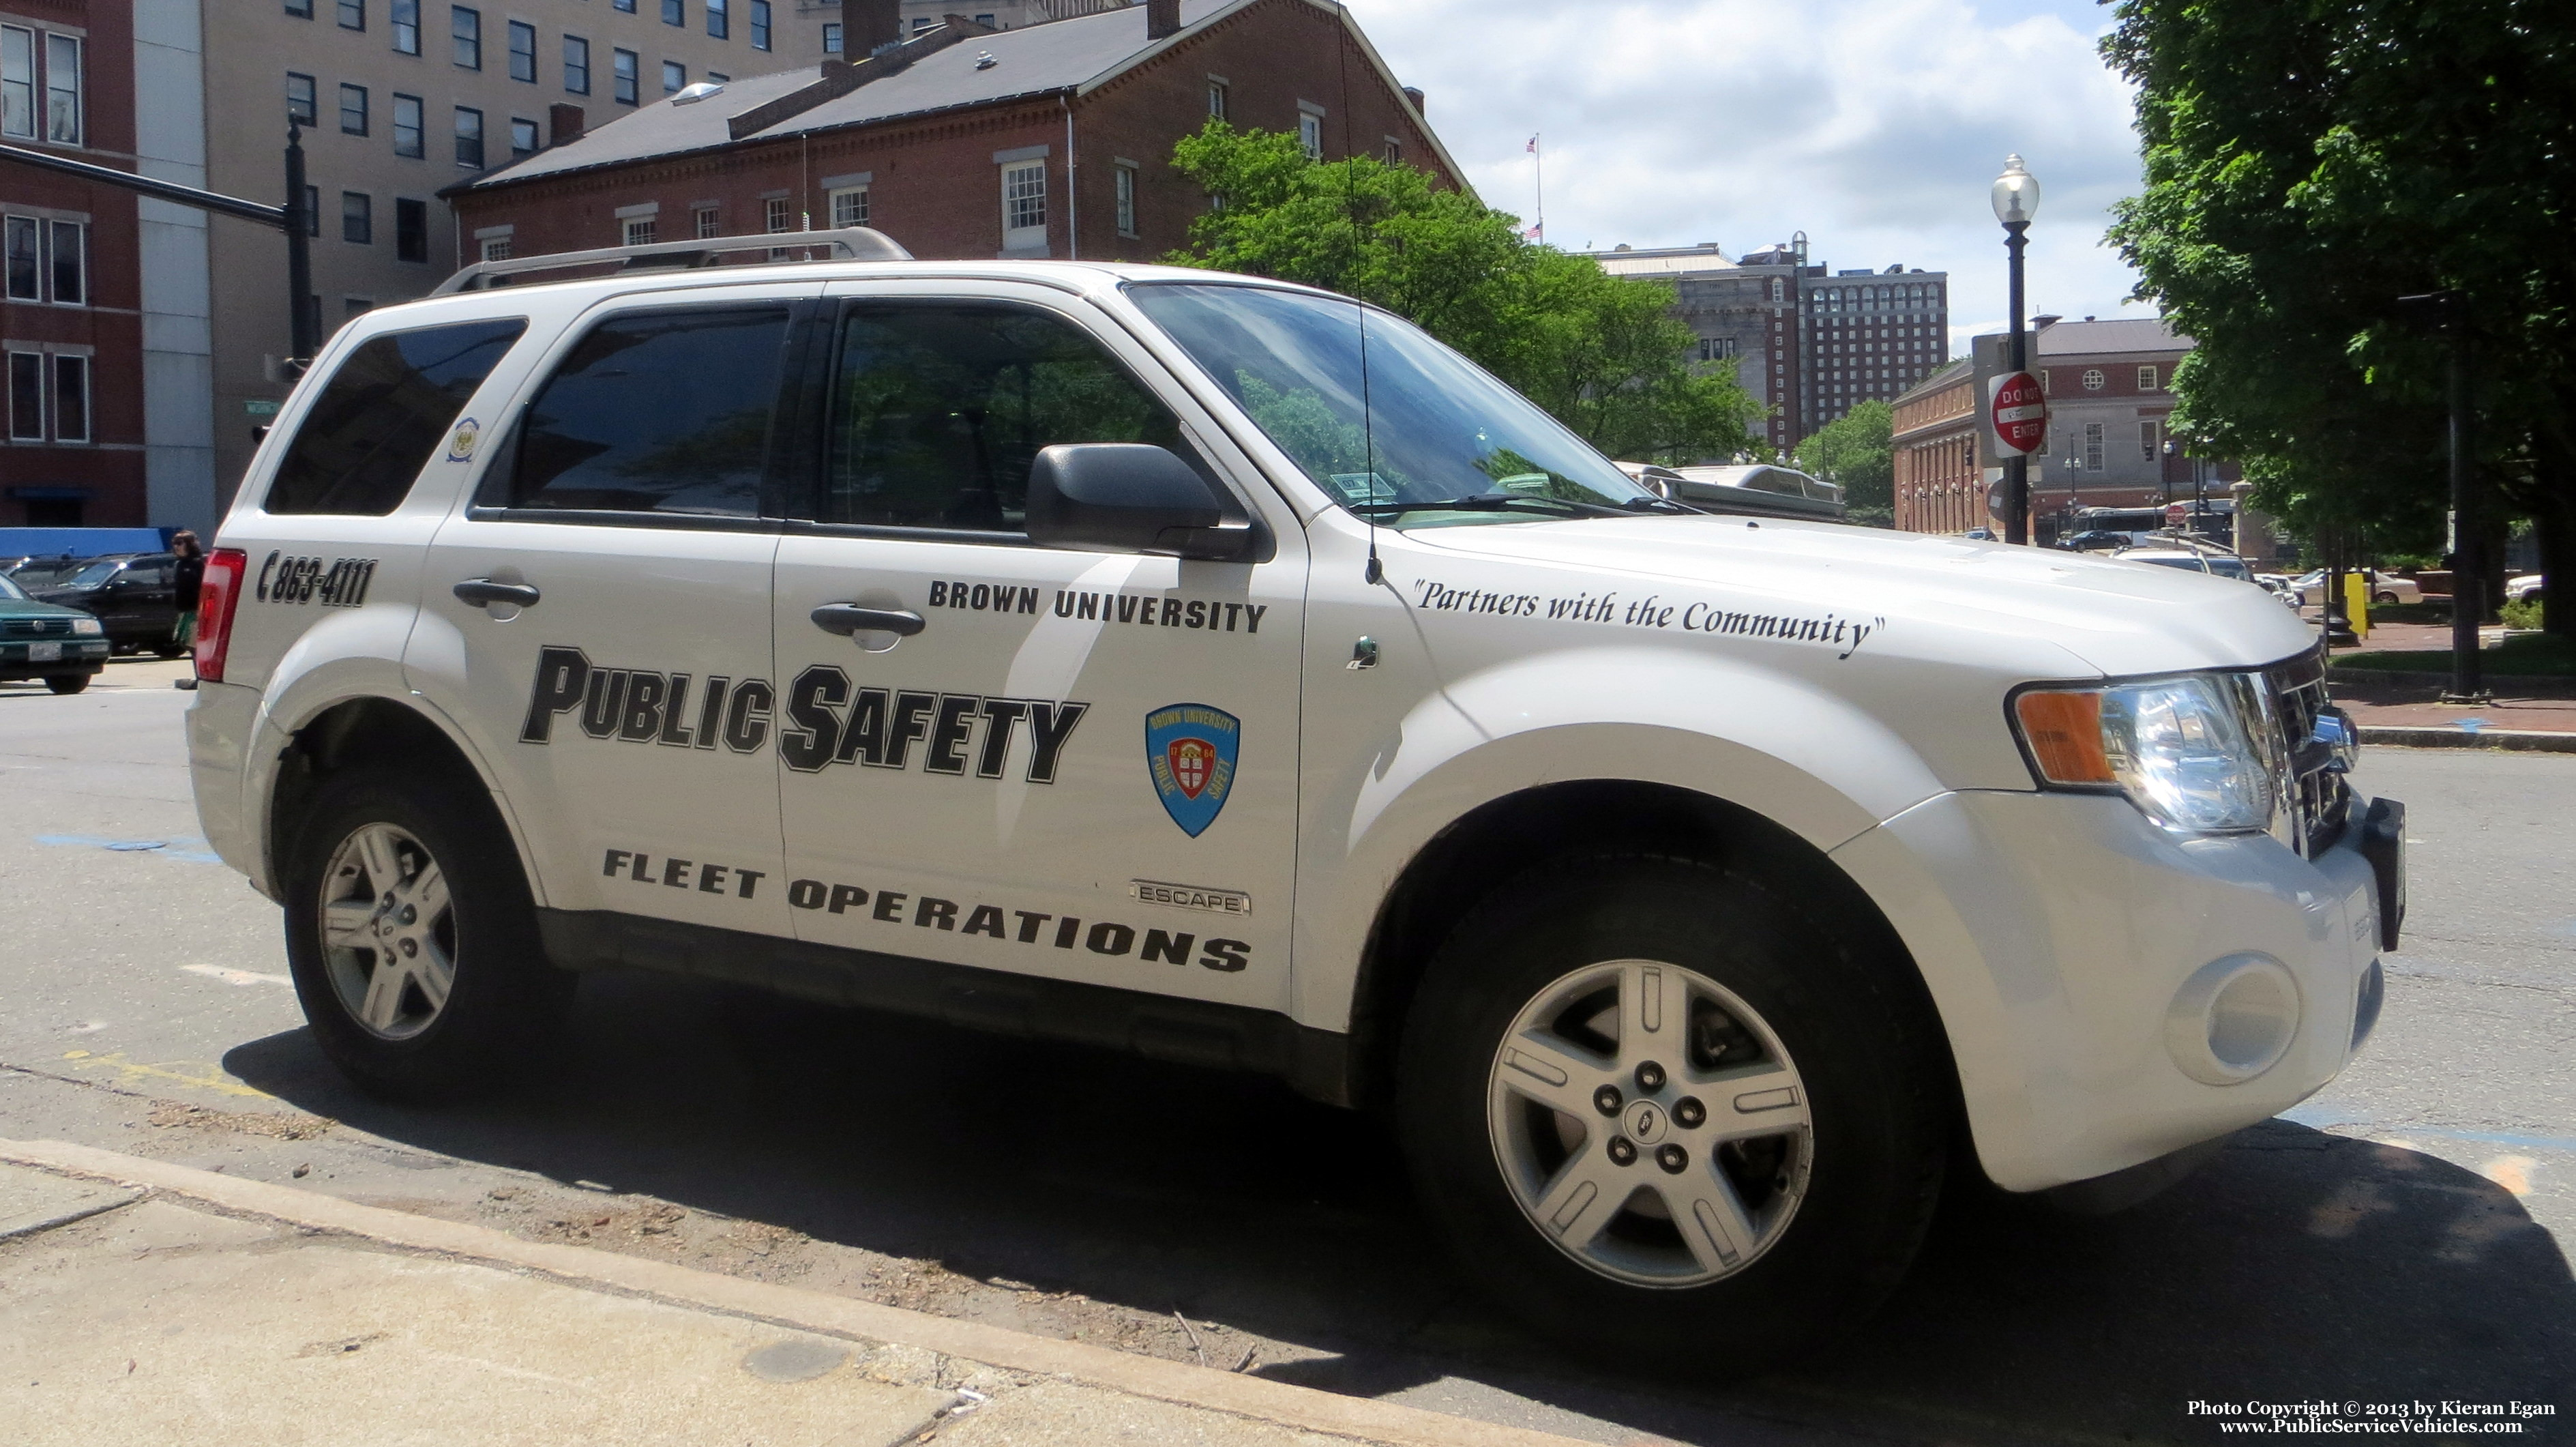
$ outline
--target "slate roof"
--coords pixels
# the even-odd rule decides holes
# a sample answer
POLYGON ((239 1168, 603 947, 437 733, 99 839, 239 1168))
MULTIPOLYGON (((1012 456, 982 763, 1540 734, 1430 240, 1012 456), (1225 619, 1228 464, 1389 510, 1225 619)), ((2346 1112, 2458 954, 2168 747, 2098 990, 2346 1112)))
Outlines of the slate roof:
POLYGON ((2039 358, 2147 352, 2182 352, 2192 350, 2193 341, 2174 332, 2161 317, 2091 321, 2060 321, 2036 334, 2034 352, 2039 358))
MULTIPOLYGON (((744 144, 1036 96, 1086 93, 1205 27, 1262 0, 1181 0, 1182 32, 1159 41, 1146 38, 1147 6, 1141 4, 992 34, 970 35, 918 60, 908 67, 738 139, 744 144), (993 66, 977 69, 982 52, 993 56, 993 66)), ((812 67, 733 80, 720 93, 686 106, 664 98, 593 129, 571 143, 548 148, 448 190, 459 194, 575 172, 726 147, 737 140, 729 134, 728 120, 815 82, 821 71, 812 67)), ((1462 187, 1465 179, 1435 136, 1431 142, 1445 171, 1462 187)))

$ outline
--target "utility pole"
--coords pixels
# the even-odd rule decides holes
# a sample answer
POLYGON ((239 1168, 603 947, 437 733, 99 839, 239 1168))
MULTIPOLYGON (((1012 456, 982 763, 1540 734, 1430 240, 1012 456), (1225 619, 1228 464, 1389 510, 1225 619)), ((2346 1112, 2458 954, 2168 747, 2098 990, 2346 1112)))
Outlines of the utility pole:
POLYGON ((318 321, 312 301, 309 237, 318 220, 307 212, 305 155, 300 141, 301 122, 290 113, 287 145, 284 154, 286 195, 284 228, 287 252, 288 285, 290 293, 290 368, 298 378, 318 348, 318 321))
POLYGON ((2472 705, 2486 701, 2478 636, 2486 603, 2478 501, 2473 474, 2473 355, 2466 297, 2455 289, 2397 298, 2401 313, 2418 329, 2447 340, 2448 478, 2452 539, 2452 682, 2440 702, 2472 705))

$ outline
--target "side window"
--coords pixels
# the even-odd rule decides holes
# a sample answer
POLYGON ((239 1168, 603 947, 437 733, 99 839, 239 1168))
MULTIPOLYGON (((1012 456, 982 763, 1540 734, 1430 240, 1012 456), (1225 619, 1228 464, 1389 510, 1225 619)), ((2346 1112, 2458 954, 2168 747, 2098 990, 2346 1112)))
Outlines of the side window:
POLYGON ((760 515, 763 473, 789 325, 788 307, 763 305, 631 313, 600 322, 566 356, 521 420, 513 466, 488 474, 482 503, 514 508, 749 517, 760 515))
POLYGON ((821 522, 1006 532, 1023 531, 1028 473, 1039 450, 1060 443, 1152 443, 1189 455, 1175 418, 1092 339, 1063 319, 1020 306, 962 303, 858 303, 842 319, 831 405, 824 491, 815 519, 821 522))
POLYGON ((425 328, 378 337, 360 346, 340 368, 304 420, 263 502, 270 514, 339 514, 381 516, 395 511, 477 387, 526 328, 524 319, 510 318, 425 328))

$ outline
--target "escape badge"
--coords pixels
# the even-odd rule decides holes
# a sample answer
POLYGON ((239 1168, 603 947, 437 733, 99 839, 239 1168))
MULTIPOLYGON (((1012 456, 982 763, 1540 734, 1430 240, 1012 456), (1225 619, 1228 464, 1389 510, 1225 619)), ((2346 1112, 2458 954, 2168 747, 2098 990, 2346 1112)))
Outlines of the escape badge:
POLYGON ((1226 803, 1236 768, 1240 731, 1240 721, 1230 713, 1202 704, 1183 703, 1155 708, 1146 717, 1145 743, 1149 768, 1158 797, 1172 820, 1193 839, 1210 827, 1226 803))

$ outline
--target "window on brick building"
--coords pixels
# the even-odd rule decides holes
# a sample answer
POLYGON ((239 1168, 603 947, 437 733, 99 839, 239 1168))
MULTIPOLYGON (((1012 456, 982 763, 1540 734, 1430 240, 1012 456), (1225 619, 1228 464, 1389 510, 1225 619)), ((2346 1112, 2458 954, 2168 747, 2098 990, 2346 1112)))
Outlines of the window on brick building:
POLYGON ((2099 391, 2106 385, 2106 376, 2100 369, 2087 369, 2080 378, 2081 384, 2086 391, 2099 391))
POLYGON ((766 233, 773 234, 785 233, 791 229, 791 210, 788 198, 781 197, 764 198, 764 229, 766 233))
POLYGON ((2137 372, 2139 390, 2143 392, 2151 392, 2159 390, 2159 369, 2152 365, 2141 365, 2137 372))
POLYGON ((752 49, 759 51, 768 51, 772 49, 772 9, 770 0, 749 0, 748 12, 749 38, 752 49))
POLYGON ((356 244, 372 244, 372 198, 365 192, 344 192, 342 198, 342 237, 345 242, 356 244))
POLYGON ((2157 420, 2142 420, 2138 425, 2142 461, 2153 463, 2158 460, 2161 428, 2157 420))
POLYGON ((826 22, 823 27, 823 47, 826 54, 837 55, 842 54, 844 49, 843 28, 839 23, 826 22))
POLYGON ((640 57, 636 52, 613 48, 613 100, 618 103, 632 106, 640 103, 640 57))
POLYGON ((1114 167, 1115 205, 1116 229, 1120 235, 1130 237, 1138 236, 1136 205, 1137 167, 1131 163, 1121 162, 1114 167))
POLYGON ((91 300, 87 283, 86 226, 79 222, 53 221, 47 225, 47 265, 50 287, 50 300, 59 305, 87 305, 91 300))
POLYGON ((676 27, 685 27, 687 23, 685 8, 685 0, 662 0, 661 9, 661 17, 664 24, 676 27))
POLYGON ((421 45, 419 15, 419 0, 392 0, 389 18, 392 40, 392 49, 397 53, 417 56, 421 54, 421 45))
POLYGON ((36 32, 28 28, 0 25, 0 135, 32 139, 36 133, 36 32))
POLYGON ((513 240, 509 235, 483 238, 479 245, 479 259, 483 261, 497 261, 510 259, 513 254, 513 240))
POLYGON ((73 37, 57 34, 46 35, 45 93, 46 97, 45 138, 51 142, 76 145, 83 141, 82 41, 73 37))
POLYGON ((343 83, 339 88, 339 124, 342 133, 363 136, 369 134, 369 93, 365 87, 343 83))
POLYGON ((699 239, 709 239, 721 236, 721 210, 715 206, 703 206, 695 209, 693 213, 694 234, 699 239))
POLYGON ((1210 76, 1207 86, 1207 113, 1212 119, 1223 120, 1228 119, 1229 86, 1225 80, 1210 76))
POLYGON ((429 260, 427 202, 418 199, 396 198, 396 254, 398 262, 425 263, 429 260))
POLYGON ((510 21, 507 26, 508 72, 511 80, 532 83, 537 80, 537 44, 535 27, 524 22, 510 21))
POLYGON ((42 278, 41 251, 41 221, 34 217, 10 216, 0 223, 0 264, 5 264, 5 289, 0 291, 8 300, 41 301, 42 278))
POLYGON ((568 93, 586 95, 591 91, 590 48, 586 39, 568 34, 563 39, 564 87, 568 93))
POLYGON ((45 436, 43 409, 43 355, 31 352, 12 352, 7 355, 8 385, 8 431, 12 441, 42 441, 45 436))
POLYGON ((1320 107, 1312 107, 1310 103, 1300 102, 1299 134, 1301 150, 1309 160, 1320 160, 1323 155, 1323 113, 1320 107))
POLYGON ((680 62, 665 60, 661 64, 662 93, 666 95, 674 95, 687 85, 685 65, 680 62))
POLYGON ((539 127, 534 120, 523 118, 514 118, 509 122, 511 156, 515 159, 533 154, 540 148, 539 127))
POLYGON ((704 9, 707 33, 711 38, 724 39, 729 37, 729 0, 705 0, 704 9))
POLYGON ((289 72, 286 76, 285 90, 287 113, 291 119, 307 125, 318 124, 318 87, 313 76, 289 72))
POLYGON ((313 17, 313 0, 283 0, 283 13, 291 17, 309 19, 313 17))
POLYGON ((1007 250, 1030 249, 1045 246, 1047 221, 1046 166, 1042 160, 1004 165, 1002 171, 1003 247, 1007 250))
POLYGON ((831 189, 827 194, 830 223, 835 228, 870 226, 870 209, 869 186, 862 184, 831 189))
POLYGON ((623 219, 621 230, 622 244, 626 246, 641 246, 654 244, 657 239, 657 217, 646 216, 623 219))
POLYGON ((88 442, 92 440, 90 408, 91 360, 88 356, 57 354, 52 357, 52 392, 54 437, 57 442, 88 442))
POLYGON ((396 156, 420 159, 425 154, 424 121, 424 105, 421 98, 397 93, 392 98, 393 147, 396 156))
POLYGON ((341 27, 353 30, 362 31, 366 29, 366 16, 364 0, 337 0, 337 20, 341 27))
POLYGON ((2085 425, 2083 466, 2086 471, 2103 471, 2106 464, 2104 424, 2098 423, 2089 423, 2085 425))

